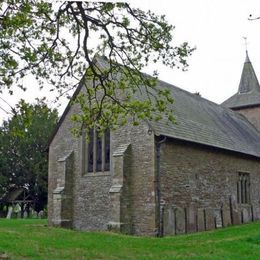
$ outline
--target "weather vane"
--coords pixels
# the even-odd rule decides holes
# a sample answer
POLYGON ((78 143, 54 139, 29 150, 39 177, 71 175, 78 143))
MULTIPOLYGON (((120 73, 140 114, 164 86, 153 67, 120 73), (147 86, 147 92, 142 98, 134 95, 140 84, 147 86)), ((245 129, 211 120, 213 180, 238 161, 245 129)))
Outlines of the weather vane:
POLYGON ((246 51, 247 53, 247 48, 248 44, 247 37, 243 37, 244 41, 245 39, 245 45, 246 51))

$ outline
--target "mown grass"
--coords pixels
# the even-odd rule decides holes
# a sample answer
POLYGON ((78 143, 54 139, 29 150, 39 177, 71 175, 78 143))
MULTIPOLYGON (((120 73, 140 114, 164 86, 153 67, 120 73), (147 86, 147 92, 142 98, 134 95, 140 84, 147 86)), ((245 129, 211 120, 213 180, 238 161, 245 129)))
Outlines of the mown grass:
POLYGON ((260 222, 238 226, 231 227, 215 231, 170 237, 161 238, 141 237, 136 237, 103 232, 82 232, 48 227, 46 220, 10 220, 0 219, 0 258, 17 259, 173 259, 177 258, 182 259, 260 259, 260 222))

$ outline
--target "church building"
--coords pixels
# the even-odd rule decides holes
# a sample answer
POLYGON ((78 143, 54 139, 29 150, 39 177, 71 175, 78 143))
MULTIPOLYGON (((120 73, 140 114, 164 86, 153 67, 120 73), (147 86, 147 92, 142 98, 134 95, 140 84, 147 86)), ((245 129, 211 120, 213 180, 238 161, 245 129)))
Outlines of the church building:
MULTIPOLYGON (((71 134, 73 123, 70 119, 73 114, 81 112, 77 104, 67 106, 57 126, 49 145, 48 210, 49 225, 72 228, 80 230, 99 231, 111 230, 136 235, 162 236, 203 231, 244 223, 260 219, 260 86, 247 53, 237 93, 220 105, 214 103, 201 97, 159 80, 157 84, 161 88, 170 90, 175 101, 173 107, 176 124, 172 124, 163 119, 157 122, 144 122, 138 126, 127 125, 113 132, 107 131, 101 139, 93 130, 88 144, 84 135, 76 137, 71 134)), ((73 96, 77 95, 83 90, 81 85, 73 96)))

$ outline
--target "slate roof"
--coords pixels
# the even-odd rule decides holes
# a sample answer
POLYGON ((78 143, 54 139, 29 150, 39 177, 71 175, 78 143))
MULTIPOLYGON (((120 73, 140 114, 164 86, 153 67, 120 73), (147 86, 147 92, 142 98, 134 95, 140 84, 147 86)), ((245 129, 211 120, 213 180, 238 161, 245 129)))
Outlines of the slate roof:
POLYGON ((158 122, 149 122, 156 135, 162 135, 178 139, 206 145, 214 147, 260 157, 260 134, 252 124, 243 116, 227 108, 223 107, 194 94, 188 92, 162 81, 158 81, 159 86, 162 88, 167 88, 171 90, 173 97, 175 101, 173 105, 174 113, 177 123, 178 124, 173 124, 164 119, 158 122))
POLYGON ((251 62, 248 56, 248 54, 246 51, 246 59, 243 68, 239 86, 238 91, 237 93, 222 103, 223 106, 236 109, 237 108, 248 107, 253 106, 260 105, 260 86, 253 67, 251 62))
MULTIPOLYGON (((254 156, 260 158, 260 134, 252 124, 243 116, 229 109, 214 103, 203 98, 198 95, 190 93, 168 83, 158 80, 158 84, 160 88, 166 88, 170 90, 175 101, 173 105, 174 117, 176 118, 177 124, 170 123, 167 119, 163 119, 157 122, 149 122, 155 134, 156 135, 162 135, 173 138, 192 142, 236 152, 254 156)), ((51 142, 61 124, 70 108, 70 105, 68 105, 58 124, 50 141, 51 142)), ((74 97, 77 95, 82 87, 82 81, 73 96, 74 97)), ((106 66, 104 61, 98 60, 101 66, 106 66)))

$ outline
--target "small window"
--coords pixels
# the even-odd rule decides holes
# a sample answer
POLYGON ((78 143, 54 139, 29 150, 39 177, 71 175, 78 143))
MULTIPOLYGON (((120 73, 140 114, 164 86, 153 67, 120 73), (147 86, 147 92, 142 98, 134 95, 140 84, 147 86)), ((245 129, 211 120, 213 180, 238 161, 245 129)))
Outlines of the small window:
POLYGON ((93 172, 93 163, 94 157, 93 159, 94 155, 93 153, 94 143, 94 133, 93 129, 91 129, 89 135, 89 140, 88 145, 85 145, 85 147, 87 151, 86 151, 88 155, 87 158, 88 158, 87 162, 87 166, 88 172, 93 172))
POLYGON ((107 171, 110 169, 110 132, 111 131, 107 130, 105 132, 105 143, 104 147, 105 145, 104 154, 104 161, 105 165, 104 166, 104 170, 107 171))
POLYGON ((237 191, 237 202, 240 204, 246 204, 250 203, 250 174, 248 173, 240 173, 238 174, 237 191))
POLYGON ((87 169, 87 172, 94 172, 92 173, 98 172, 109 171, 110 169, 110 131, 108 130, 105 131, 104 135, 100 137, 97 132, 92 129, 89 134, 89 140, 87 143, 86 140, 85 135, 82 135, 82 146, 83 168, 83 172, 84 174, 87 169))

